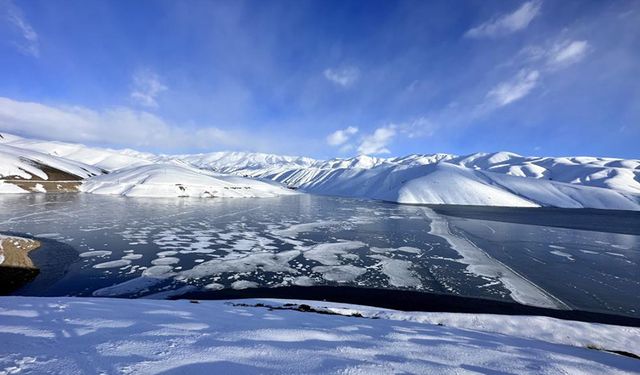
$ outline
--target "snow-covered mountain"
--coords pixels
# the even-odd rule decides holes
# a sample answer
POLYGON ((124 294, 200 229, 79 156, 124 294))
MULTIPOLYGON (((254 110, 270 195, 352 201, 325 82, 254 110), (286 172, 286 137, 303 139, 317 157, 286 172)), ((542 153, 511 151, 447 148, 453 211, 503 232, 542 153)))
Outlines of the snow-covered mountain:
POLYGON ((175 160, 175 159, 182 160, 192 165, 203 169, 207 169, 223 173, 240 174, 251 176, 255 174, 263 174, 267 171, 274 172, 280 170, 287 170, 297 168, 305 168, 314 165, 318 161, 310 158, 304 157, 283 156, 261 153, 229 152, 216 152, 212 153, 184 155, 165 156, 166 159, 175 160))
POLYGON ((12 146, 4 143, 0 143, 0 193, 23 193, 31 191, 73 191, 80 185, 78 181, 104 173, 102 169, 72 160, 35 151, 12 146))
MULTIPOLYGON (((90 174, 79 177, 88 178, 80 189, 85 192, 130 195, 191 196, 229 196, 221 193, 232 175, 255 178, 263 180, 233 180, 233 184, 269 194, 287 193, 282 187, 273 184, 261 185, 266 179, 309 193, 378 199, 402 203, 423 204, 450 204, 529 207, 548 206, 575 208, 583 207, 609 209, 640 210, 640 160, 586 157, 527 157, 508 152, 480 153, 462 156, 447 154, 415 154, 402 157, 382 158, 361 155, 353 158, 324 160, 259 153, 229 152, 183 155, 156 155, 129 150, 115 150, 87 147, 75 144, 34 140, 1 133, 0 146, 18 153, 23 152, 26 160, 35 152, 66 163, 75 163, 90 174), (100 176, 104 171, 110 174, 100 176)), ((0 166, 0 178, 12 175, 6 171, 17 166, 14 158, 0 166)))
POLYGON ((198 168, 176 158, 170 158, 129 150, 116 150, 86 147, 78 144, 33 140, 2 133, 0 137, 0 193, 16 193, 60 191, 79 191, 96 194, 154 197, 269 197, 294 193, 277 183, 217 173, 198 168))
MULTIPOLYGON (((300 166, 298 162, 276 164, 257 167, 250 162, 255 154, 233 153, 235 158, 243 163, 225 165, 218 160, 225 160, 217 157, 214 168, 236 174, 269 179, 312 193, 357 197, 365 197, 402 203, 449 204, 534 207, 545 206, 576 208, 584 207, 597 208, 640 210, 640 161, 609 158, 577 157, 564 158, 540 157, 526 157, 506 152, 490 153, 480 153, 464 156, 445 154, 413 155, 397 158, 377 158, 363 155, 347 159, 333 159, 325 161, 306 161, 308 165, 300 166), (248 169, 241 165, 252 165, 248 169)), ((201 156, 197 165, 202 168, 207 168, 206 157, 201 156)), ((189 162, 190 158, 181 158, 189 162)))
POLYGON ((0 133, 0 144, 3 144, 28 150, 35 151, 83 163, 108 171, 113 171, 121 168, 134 166, 151 164, 159 158, 155 154, 144 153, 128 149, 119 150, 91 147, 79 144, 52 141, 29 139, 5 133, 0 133))

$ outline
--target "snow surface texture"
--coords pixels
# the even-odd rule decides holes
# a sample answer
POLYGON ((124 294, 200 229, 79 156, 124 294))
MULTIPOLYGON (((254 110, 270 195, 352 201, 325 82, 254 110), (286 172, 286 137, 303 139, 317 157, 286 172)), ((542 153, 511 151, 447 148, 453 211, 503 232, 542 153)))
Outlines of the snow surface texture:
POLYGON ((132 300, 81 298, 41 298, 5 297, 0 300, 0 341, 0 373, 45 373, 68 374, 93 373, 155 374, 266 373, 342 373, 357 374, 394 373, 445 374, 452 373, 629 374, 638 372, 638 360, 586 347, 638 352, 640 329, 566 321, 549 318, 439 313, 410 313, 359 306, 318 302, 304 302, 320 309, 350 315, 357 312, 366 318, 254 307, 236 305, 262 303, 279 307, 289 301, 267 300, 206 301, 195 304, 184 301, 132 300))
MULTIPOLYGON (((160 166, 170 165, 187 169, 178 171, 173 179, 164 178, 165 187, 159 188, 157 194, 149 186, 132 189, 131 195, 172 196, 207 196, 209 184, 199 180, 187 195, 175 190, 180 178, 191 172, 207 175, 208 171, 272 180, 310 193, 379 199, 402 203, 447 204, 530 207, 547 206, 571 208, 588 208, 640 210, 640 160, 586 157, 526 157, 507 152, 481 153, 463 156, 445 154, 417 155, 393 158, 378 158, 363 155, 347 159, 334 159, 323 161, 302 157, 281 156, 261 153, 221 152, 189 155, 159 156, 128 150, 115 150, 92 148, 74 144, 33 140, 2 133, 1 146, 40 152, 112 171, 128 170, 127 176, 135 175, 139 182, 144 182, 144 173, 156 180, 160 166)), ((113 185, 106 189, 94 189, 95 185, 84 190, 99 193, 118 190, 113 181, 105 183, 110 177, 96 177, 102 186, 113 185)), ((128 180, 119 187, 123 192, 131 190, 128 180)), ((0 192, 9 190, 0 185, 0 192)), ((6 166, 15 165, 13 161, 6 166)), ((116 182, 123 179, 115 177, 116 182)))

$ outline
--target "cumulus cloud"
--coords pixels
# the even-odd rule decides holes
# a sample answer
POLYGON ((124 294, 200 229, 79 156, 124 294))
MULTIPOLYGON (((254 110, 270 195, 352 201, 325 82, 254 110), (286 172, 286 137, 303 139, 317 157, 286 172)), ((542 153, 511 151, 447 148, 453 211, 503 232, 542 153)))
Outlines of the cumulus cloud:
POLYGON ((379 154, 390 153, 390 151, 387 147, 396 134, 396 129, 394 125, 388 125, 390 126, 381 127, 377 129, 371 134, 364 137, 358 149, 358 154, 379 154))
POLYGON ((566 41, 556 44, 550 52, 548 58, 548 65, 552 67, 565 67, 580 61, 587 55, 589 48, 589 43, 585 40, 575 40, 573 41, 566 41))
POLYGON ((352 136, 358 132, 358 128, 356 127, 350 126, 345 129, 338 130, 330 134, 326 139, 328 144, 332 146, 339 146, 345 144, 352 136))
POLYGON ((214 147, 236 147, 262 149, 266 148, 269 141, 262 137, 211 127, 192 128, 169 124, 160 117, 145 111, 134 110, 126 107, 113 108, 99 111, 82 107, 54 106, 39 103, 18 101, 0 96, 0 129, 30 137, 59 140, 64 141, 110 145, 121 147, 143 147, 157 150, 210 149, 214 147))
POLYGON ((354 67, 345 67, 341 68, 329 68, 323 71, 325 78, 334 83, 343 87, 347 87, 352 85, 359 77, 360 72, 358 68, 354 67))
POLYGON ((157 108, 158 104, 156 99, 160 93, 167 90, 167 88, 161 81, 159 76, 155 73, 149 70, 142 70, 134 73, 132 88, 130 96, 137 104, 151 108, 157 108))
POLYGON ((536 70, 521 70, 515 77, 507 81, 500 83, 488 92, 487 97, 491 99, 495 105, 499 107, 507 105, 524 97, 530 93, 536 86, 540 77, 540 73, 536 70))
POLYGON ((468 30, 465 34, 465 36, 473 38, 496 37, 516 32, 526 28, 535 17, 539 14, 541 6, 541 1, 536 0, 526 2, 513 12, 508 14, 504 14, 497 17, 468 30))
POLYGON ((23 54, 35 57, 39 57, 40 52, 39 45, 39 39, 38 35, 26 19, 21 10, 11 0, 0 0, 0 15, 18 35, 18 39, 12 42, 23 54))

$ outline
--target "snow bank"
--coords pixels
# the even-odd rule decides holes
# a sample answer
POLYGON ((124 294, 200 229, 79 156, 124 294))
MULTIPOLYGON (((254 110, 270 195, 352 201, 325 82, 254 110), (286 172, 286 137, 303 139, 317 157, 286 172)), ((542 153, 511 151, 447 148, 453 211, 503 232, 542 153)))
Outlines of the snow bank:
POLYGON ((588 345, 611 350, 637 351, 640 329, 562 321, 549 318, 451 314, 408 313, 351 305, 304 302, 348 315, 357 312, 374 319, 237 305, 262 303, 282 306, 286 301, 258 300, 226 301, 205 301, 195 304, 183 301, 132 300, 85 298, 44 298, 4 297, 0 301, 0 372, 69 374, 94 373, 174 374, 185 373, 454 373, 470 372, 491 373, 535 373, 629 374, 638 372, 638 360, 584 347, 588 345))
POLYGON ((96 194, 118 195, 133 197, 271 197, 295 193, 274 183, 264 182, 240 177, 210 173, 193 168, 171 164, 154 164, 124 169, 105 175, 95 177, 87 180, 81 187, 81 191, 96 194))

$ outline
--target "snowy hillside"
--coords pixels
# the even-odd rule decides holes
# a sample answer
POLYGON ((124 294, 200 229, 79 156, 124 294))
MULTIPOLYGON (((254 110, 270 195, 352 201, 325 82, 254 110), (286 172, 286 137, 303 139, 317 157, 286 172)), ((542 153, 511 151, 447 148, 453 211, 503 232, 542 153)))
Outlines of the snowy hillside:
POLYGON ((149 164, 154 162, 158 158, 154 154, 144 153, 126 149, 124 150, 114 150, 101 148, 89 147, 79 144, 40 140, 28 139, 5 133, 0 133, 0 144, 3 144, 29 150, 36 151, 54 156, 76 161, 94 166, 107 171, 112 171, 122 168, 149 164))
MULTIPOLYGON (((3 160, 0 164, 0 176, 18 176, 40 164, 55 165, 83 179, 106 171, 113 172, 109 176, 93 177, 85 182, 82 191, 104 194, 159 196, 244 196, 239 189, 221 188, 232 181, 261 196, 272 194, 277 187, 256 181, 224 179, 219 173, 270 180, 311 193, 378 199, 402 203, 535 207, 540 206, 640 210, 640 160, 586 157, 527 157, 507 152, 483 153, 461 156, 446 154, 415 154, 402 157, 382 158, 363 155, 345 159, 317 160, 304 157, 283 156, 260 153, 226 152, 186 155, 156 155, 129 150, 117 150, 94 148, 69 143, 33 140, 2 133, 0 143, 3 160), (190 182, 193 186, 185 189, 190 182)), ((21 192, 23 188, 0 181, 0 192, 21 192)))
POLYGON ((270 197, 295 193, 278 184, 230 175, 223 175, 196 169, 192 167, 182 166, 175 164, 153 164, 122 169, 118 171, 89 179, 81 186, 81 191, 96 194, 103 194, 136 197, 203 197, 207 198, 218 197, 270 197))
POLYGON ((276 168, 252 169, 235 169, 233 173, 271 179, 312 193, 380 199, 402 203, 448 204, 530 207, 547 206, 574 208, 582 207, 635 210, 640 210, 640 161, 616 159, 579 157, 573 158, 552 158, 524 157, 511 153, 502 152, 491 154, 477 154, 461 157, 445 154, 423 155, 410 155, 406 157, 384 159, 365 156, 316 162, 307 167, 280 165, 276 168))
POLYGON ((134 300, 83 298, 37 298, 5 297, 0 302, 0 341, 0 372, 28 374, 123 373, 130 374, 307 373, 379 374, 400 373, 433 374, 463 373, 622 374, 637 373, 639 360, 605 351, 616 350, 638 353, 638 328, 555 320, 551 318, 433 313, 410 313, 359 306, 307 301, 303 302, 324 313, 302 312, 300 302, 271 300, 205 301, 194 303, 187 301, 134 300), (259 303, 274 306, 274 310, 254 305, 259 303))
MULTIPOLYGON (((130 150, 116 150, 86 147, 82 145, 51 141, 31 140, 8 134, 2 133, 0 137, 0 178, 6 180, 11 178, 49 180, 48 172, 57 171, 56 175, 63 180, 84 180, 81 186, 77 181, 74 186, 78 190, 89 193, 129 196, 160 197, 269 197, 294 193, 274 182, 266 182, 230 175, 222 175, 197 168, 178 160, 130 150), (64 171, 68 174, 60 177, 64 171)), ((31 186, 0 181, 0 192, 9 193, 40 192, 51 191, 44 182, 31 186)))
POLYGON ((103 173, 101 169, 83 163, 38 152, 19 148, 0 143, 0 193, 23 193, 31 191, 51 191, 58 190, 63 191, 67 189, 73 190, 80 183, 74 182, 75 187, 71 188, 70 182, 84 179, 103 173))

